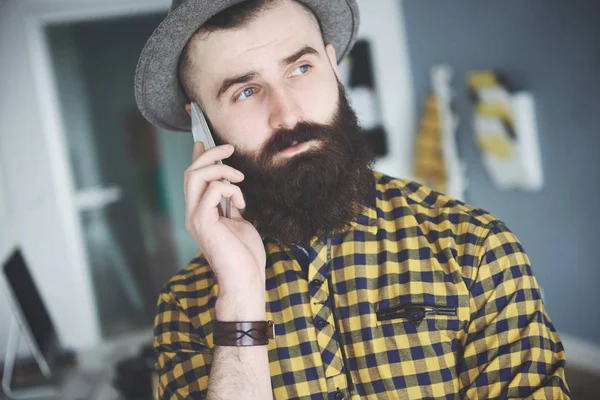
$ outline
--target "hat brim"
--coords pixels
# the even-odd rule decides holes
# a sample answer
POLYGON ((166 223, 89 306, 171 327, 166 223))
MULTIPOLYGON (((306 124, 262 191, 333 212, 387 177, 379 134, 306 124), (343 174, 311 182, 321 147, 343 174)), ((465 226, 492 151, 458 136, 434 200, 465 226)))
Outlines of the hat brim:
MULTIPOLYGON (((180 54, 191 36, 209 19, 221 11, 245 0, 196 1, 189 0, 170 12, 150 37, 141 53, 135 74, 135 94, 138 107, 145 118, 155 125, 166 130, 186 132, 191 131, 191 120, 185 109, 185 105, 189 102, 179 83, 178 76, 178 65, 180 54)), ((322 29, 325 43, 333 45, 336 51, 338 62, 342 61, 354 44, 359 24, 359 11, 355 0, 299 0, 311 9, 318 19, 322 29)))

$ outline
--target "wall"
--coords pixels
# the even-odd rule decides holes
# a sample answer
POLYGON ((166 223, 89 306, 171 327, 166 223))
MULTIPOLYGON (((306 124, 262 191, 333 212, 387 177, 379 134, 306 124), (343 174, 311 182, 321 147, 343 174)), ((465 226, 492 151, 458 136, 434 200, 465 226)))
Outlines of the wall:
POLYGON ((600 313, 597 307, 600 302, 600 266, 597 255, 597 228, 600 224, 600 211, 596 203, 600 193, 600 167, 598 127, 600 123, 600 24, 600 1, 565 2, 554 0, 483 2, 471 0, 455 0, 451 2, 436 2, 429 0, 404 0, 404 6, 411 61, 417 103, 421 104, 429 89, 428 69, 436 63, 447 63, 455 68, 456 103, 462 122, 459 132, 459 152, 468 167, 467 202, 497 214, 519 236, 530 257, 538 280, 542 287, 546 306, 559 332, 600 345, 600 313), (515 191, 503 192, 493 186, 484 169, 470 129, 471 108, 465 91, 464 76, 469 69, 500 68, 515 87, 531 91, 535 97, 545 180, 544 190, 532 194, 515 191))
POLYGON ((415 113, 408 49, 406 40, 405 25, 402 9, 402 4, 396 0, 357 0, 360 11, 360 25, 358 35, 359 39, 368 39, 371 43, 375 80, 383 124, 388 136, 389 154, 378 159, 375 166, 376 170, 395 177, 408 176, 411 170, 410 157, 412 149, 412 129, 415 113))
MULTIPOLYGON (((31 23, 42 18, 80 18, 100 15, 134 13, 140 10, 167 9, 167 0, 131 0, 127 2, 115 0, 98 1, 88 0, 28 0, 3 2, 0 9, 0 77, 0 141, 0 170, 3 175, 6 209, 6 217, 0 221, 0 259, 4 260, 16 245, 22 248, 63 343, 68 347, 85 348, 97 344, 100 340, 92 291, 77 222, 73 215, 73 179, 66 166, 67 159, 59 128, 61 123, 52 100, 53 83, 47 77, 49 64, 40 50, 42 43, 31 36, 31 23)), ((0 360, 4 357, 5 345, 11 316, 3 291, 5 284, 0 277, 0 360)))
MULTIPOLYGON (((27 34, 24 19, 27 14, 22 2, 10 2, 5 4, 0 15, 0 76, 2 76, 0 92, 0 163, 4 172, 7 209, 7 217, 0 225, 0 257, 3 261, 16 245, 21 247, 37 282, 62 339, 73 346, 87 346, 96 339, 93 305, 85 299, 86 282, 71 262, 66 237, 61 233, 64 226, 59 209, 60 200, 52 174, 51 162, 42 124, 41 111, 38 107, 34 72, 31 65, 27 34)), ((4 355, 4 345, 11 313, 7 308, 5 293, 0 294, 0 355, 4 355)))

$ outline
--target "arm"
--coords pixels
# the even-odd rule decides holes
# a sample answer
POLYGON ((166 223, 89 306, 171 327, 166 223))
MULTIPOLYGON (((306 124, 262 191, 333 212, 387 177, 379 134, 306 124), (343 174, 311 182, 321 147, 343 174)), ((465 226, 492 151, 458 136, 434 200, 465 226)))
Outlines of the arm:
MULTIPOLYGON (((209 388, 207 399, 213 400, 228 399, 271 399, 272 395, 267 346, 233 347, 217 346, 214 355, 213 367, 208 384, 209 388)), ((266 319, 265 306, 264 300, 256 302, 252 301, 247 301, 242 297, 238 296, 232 299, 220 298, 217 302, 215 309, 217 320, 226 322, 247 320, 254 321, 261 321, 266 319)))
POLYGON ((183 308, 173 293, 165 291, 159 297, 154 330, 154 347, 157 354, 156 370, 159 378, 159 396, 160 400, 202 399, 206 391, 209 373, 212 361, 212 353, 204 337, 196 332, 183 308))
MULTIPOLYGON (((216 347, 212 352, 203 334, 196 330, 174 294, 170 292, 163 292, 159 298, 158 311, 155 321, 155 334, 154 345, 158 355, 157 369, 159 376, 159 399, 227 399, 232 398, 255 399, 271 399, 272 395, 267 352, 267 346, 245 347, 216 347)), ((243 316, 260 320, 265 318, 264 304, 253 306, 250 301, 242 305, 220 298, 215 309, 218 320, 241 320, 243 316)))
POLYGON ((471 317, 463 350, 463 359, 459 367, 461 390, 461 395, 468 399, 511 398, 538 398, 569 399, 570 395, 565 379, 565 353, 559 337, 543 305, 538 285, 531 269, 529 261, 517 238, 499 221, 492 223, 482 246, 479 265, 471 286, 471 317))
MULTIPOLYGON (((186 202, 186 229, 201 249, 218 283, 214 319, 225 322, 264 321, 266 316, 265 297, 265 272, 266 256, 262 241, 254 226, 242 218, 239 209, 245 208, 245 202, 239 186, 222 182, 224 178, 233 183, 239 183, 244 179, 243 174, 229 166, 217 163, 233 154, 234 148, 229 145, 215 147, 205 151, 202 143, 195 143, 192 163, 184 174, 184 191, 186 202), (224 197, 232 200, 231 218, 225 218, 219 211, 219 204, 224 197)), ((189 315, 190 311, 204 316, 197 306, 199 294, 207 289, 209 280, 207 275, 200 277, 195 275, 193 284, 186 292, 186 301, 193 306, 188 309, 184 308, 173 293, 161 296, 156 323, 155 340, 159 355, 158 369, 160 374, 161 398, 178 399, 198 399, 207 388, 207 399, 271 399, 272 395, 269 366, 266 346, 246 347, 216 347, 213 353, 209 351, 212 340, 212 325, 195 328, 192 323, 199 315, 189 315)))

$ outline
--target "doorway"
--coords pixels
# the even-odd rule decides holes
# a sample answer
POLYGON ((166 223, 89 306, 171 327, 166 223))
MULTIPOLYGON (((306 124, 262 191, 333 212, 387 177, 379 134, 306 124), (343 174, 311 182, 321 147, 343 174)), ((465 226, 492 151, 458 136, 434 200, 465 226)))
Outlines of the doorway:
POLYGON ((167 280, 194 257, 198 250, 184 227, 183 172, 191 160, 192 135, 162 131, 145 121, 137 109, 134 96, 133 81, 137 60, 146 40, 164 17, 164 12, 138 16, 48 25, 45 30, 51 62, 75 193, 75 204, 88 261, 102 337, 108 338, 134 330, 152 326, 157 298, 167 280))

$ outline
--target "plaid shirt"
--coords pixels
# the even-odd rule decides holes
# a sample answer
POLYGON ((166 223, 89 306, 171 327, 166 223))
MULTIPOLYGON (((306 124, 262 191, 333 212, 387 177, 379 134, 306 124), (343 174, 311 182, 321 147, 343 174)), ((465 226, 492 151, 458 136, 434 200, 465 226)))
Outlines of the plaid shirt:
MULTIPOLYGON (((272 387, 275 399, 409 399, 570 398, 564 374, 565 354, 559 338, 545 310, 528 258, 515 236, 496 217, 414 183, 376 174, 376 196, 346 231, 313 243, 304 257, 304 269, 298 252, 265 242, 267 255, 266 280, 267 318, 275 322, 276 337, 268 346, 272 387)), ((201 255, 169 282, 160 296, 155 324, 155 340, 161 399, 201 399, 206 392, 212 358, 214 307, 219 287, 205 259, 201 255)))

